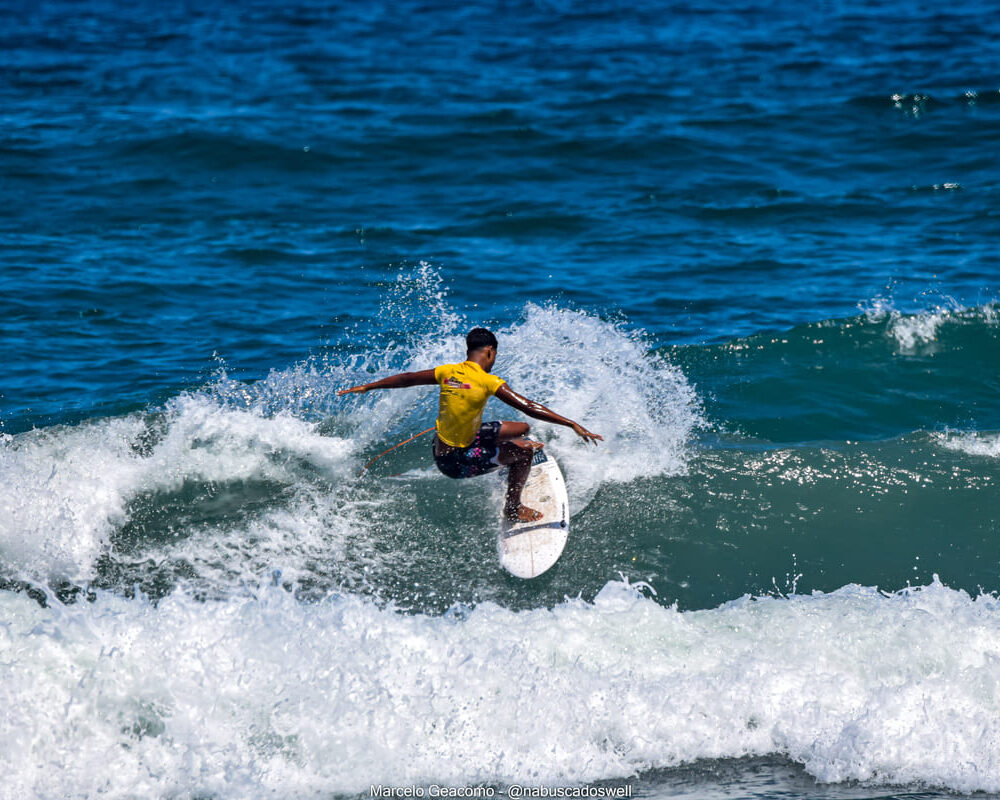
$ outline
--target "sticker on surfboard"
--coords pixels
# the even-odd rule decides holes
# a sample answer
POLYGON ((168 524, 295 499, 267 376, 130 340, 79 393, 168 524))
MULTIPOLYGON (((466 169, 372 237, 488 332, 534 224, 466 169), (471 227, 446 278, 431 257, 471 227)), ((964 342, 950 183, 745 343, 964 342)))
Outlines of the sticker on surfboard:
POLYGON ((497 543, 498 554, 501 565, 514 576, 527 579, 537 577, 554 565, 561 555, 569 536, 569 513, 567 491, 563 476, 555 460, 541 449, 535 452, 530 473, 521 496, 521 503, 542 513, 541 519, 530 522, 513 522, 502 518, 497 543))

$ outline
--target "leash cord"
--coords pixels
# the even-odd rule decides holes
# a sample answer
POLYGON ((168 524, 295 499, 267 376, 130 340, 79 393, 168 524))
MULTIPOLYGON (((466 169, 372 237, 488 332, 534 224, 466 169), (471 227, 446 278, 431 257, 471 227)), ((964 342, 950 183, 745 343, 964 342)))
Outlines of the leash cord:
POLYGON ((392 451, 434 430, 435 430, 435 425, 425 430, 412 436, 406 440, 402 441, 371 459, 362 469, 357 476, 360 477, 366 471, 378 460, 392 451))

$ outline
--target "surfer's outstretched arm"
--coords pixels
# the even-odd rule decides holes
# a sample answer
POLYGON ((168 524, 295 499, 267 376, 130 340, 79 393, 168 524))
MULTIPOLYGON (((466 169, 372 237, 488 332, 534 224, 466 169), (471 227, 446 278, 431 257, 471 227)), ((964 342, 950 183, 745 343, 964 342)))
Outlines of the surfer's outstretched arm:
POLYGON ((588 442, 592 442, 596 445, 597 441, 603 441, 603 437, 587 430, 577 423, 554 412, 543 405, 520 395, 513 391, 508 385, 504 383, 496 392, 496 397, 512 407, 533 418, 572 428, 576 434, 588 442))
POLYGON ((373 382, 344 389, 337 392, 338 397, 350 393, 362 393, 376 389, 382 389, 403 388, 421 385, 436 385, 436 380, 434 374, 434 369, 401 373, 384 378, 373 382))

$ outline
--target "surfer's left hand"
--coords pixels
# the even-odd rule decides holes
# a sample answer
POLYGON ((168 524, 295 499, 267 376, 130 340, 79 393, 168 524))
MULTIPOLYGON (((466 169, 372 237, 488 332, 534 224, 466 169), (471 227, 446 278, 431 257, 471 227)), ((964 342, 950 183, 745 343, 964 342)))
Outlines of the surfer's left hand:
POLYGON ((603 437, 597 434, 588 431, 575 422, 572 426, 575 433, 586 441, 592 442, 596 445, 598 441, 603 441, 603 437))

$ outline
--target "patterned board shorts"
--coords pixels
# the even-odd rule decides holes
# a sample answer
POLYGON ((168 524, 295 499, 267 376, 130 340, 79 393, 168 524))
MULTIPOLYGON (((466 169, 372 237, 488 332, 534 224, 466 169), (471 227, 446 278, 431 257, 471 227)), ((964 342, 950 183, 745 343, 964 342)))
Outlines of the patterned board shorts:
POLYGON ((439 470, 446 476, 457 479, 474 477, 499 469, 501 465, 496 461, 499 451, 498 437, 502 422, 494 421, 483 424, 473 442, 466 448, 453 451, 441 456, 435 455, 434 460, 439 470))

